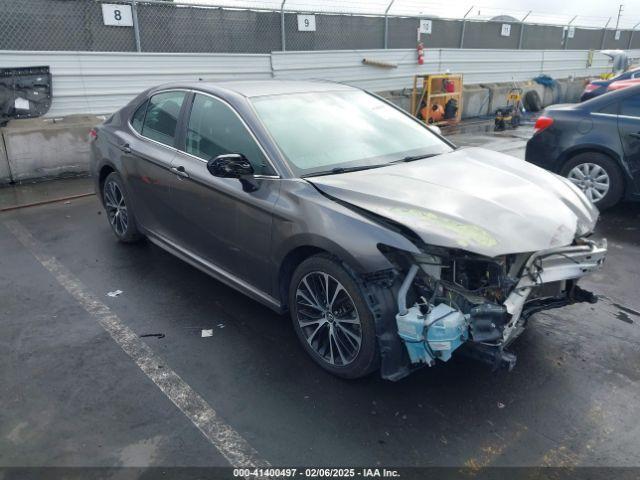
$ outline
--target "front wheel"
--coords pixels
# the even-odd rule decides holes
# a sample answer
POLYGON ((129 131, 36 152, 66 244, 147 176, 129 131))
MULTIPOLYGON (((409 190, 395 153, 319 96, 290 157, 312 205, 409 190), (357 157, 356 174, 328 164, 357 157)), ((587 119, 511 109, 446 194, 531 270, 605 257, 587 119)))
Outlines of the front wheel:
POLYGON ((333 374, 345 378, 360 378, 370 373, 378 367, 379 359, 375 329, 375 320, 364 298, 364 294, 352 275, 342 264, 332 257, 325 255, 316 255, 302 262, 294 272, 290 286, 289 297, 290 312, 294 328, 303 347, 316 363, 333 374))
POLYGON ((605 155, 595 152, 585 152, 577 155, 569 160, 564 166, 561 173, 585 193, 586 197, 599 208, 604 209, 614 205, 621 199, 624 189, 623 178, 619 168, 613 160, 605 155))

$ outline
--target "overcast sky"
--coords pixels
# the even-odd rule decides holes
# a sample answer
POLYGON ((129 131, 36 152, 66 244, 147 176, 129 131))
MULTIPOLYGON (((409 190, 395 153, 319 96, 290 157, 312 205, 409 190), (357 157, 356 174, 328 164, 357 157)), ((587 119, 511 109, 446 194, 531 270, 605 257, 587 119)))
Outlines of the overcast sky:
MULTIPOLYGON (((615 26, 620 1, 594 0, 428 0, 396 0, 390 13, 403 14, 420 14, 454 18, 462 17, 469 8, 474 7, 468 17, 478 17, 487 18, 502 14, 507 14, 521 19, 529 10, 533 11, 528 21, 543 23, 566 23, 575 15, 580 15, 573 24, 603 27, 609 17, 612 17, 610 28, 615 26)), ((302 8, 325 11, 363 12, 380 13, 384 11, 390 0, 286 0, 286 9, 302 8)), ((279 8, 282 0, 175 0, 188 2, 260 7, 279 8)), ((628 28, 640 22, 640 0, 626 0, 620 22, 621 28, 628 28)))

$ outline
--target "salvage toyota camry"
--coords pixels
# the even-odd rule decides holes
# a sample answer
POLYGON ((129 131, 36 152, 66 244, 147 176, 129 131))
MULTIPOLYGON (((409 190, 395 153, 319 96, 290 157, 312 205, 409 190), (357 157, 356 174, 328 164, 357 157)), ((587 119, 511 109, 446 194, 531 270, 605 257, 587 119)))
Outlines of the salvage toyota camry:
POLYGON ((336 375, 354 379, 379 369, 385 379, 398 380, 420 366, 430 366, 463 353, 497 367, 513 368, 516 358, 506 348, 520 334, 533 313, 578 302, 595 302, 595 296, 577 286, 578 279, 601 267, 606 256, 606 241, 591 237, 599 212, 571 182, 516 158, 478 148, 458 148, 415 119, 379 97, 356 88, 324 82, 289 82, 276 80, 165 85, 145 91, 92 132, 92 170, 113 232, 122 243, 146 239, 278 312, 289 312, 302 346, 319 365, 336 375))

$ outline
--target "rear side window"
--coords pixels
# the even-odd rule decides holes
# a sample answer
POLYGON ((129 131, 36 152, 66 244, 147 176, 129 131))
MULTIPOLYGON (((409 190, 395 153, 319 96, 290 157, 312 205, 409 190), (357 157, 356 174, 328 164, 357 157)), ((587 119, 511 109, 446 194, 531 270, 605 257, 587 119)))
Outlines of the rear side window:
POLYGON ((186 141, 186 151, 190 154, 208 160, 219 155, 232 153, 243 154, 251 164, 256 174, 268 175, 275 174, 256 141, 233 110, 223 102, 214 98, 196 93, 187 128, 186 141))
POLYGON ((622 115, 636 117, 640 117, 640 95, 636 95, 634 96, 626 98, 620 102, 620 107, 621 109, 620 114, 622 115))
POLYGON ((147 106, 149 101, 145 101, 136 111, 133 116, 131 120, 131 124, 134 130, 138 132, 138 133, 142 133, 142 128, 147 106))
POLYGON ((186 94, 180 91, 162 93, 155 95, 149 99, 142 129, 142 135, 169 146, 173 146, 175 142, 175 137, 178 119, 184 98, 186 94))

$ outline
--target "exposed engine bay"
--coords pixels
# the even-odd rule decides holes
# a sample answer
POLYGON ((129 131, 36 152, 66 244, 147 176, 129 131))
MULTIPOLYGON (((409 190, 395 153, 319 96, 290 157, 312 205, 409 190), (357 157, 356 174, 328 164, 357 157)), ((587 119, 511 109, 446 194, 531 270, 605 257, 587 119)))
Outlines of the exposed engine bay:
POLYGON ((607 249, 605 239, 600 242, 580 238, 570 246, 554 248, 533 253, 515 254, 489 258, 458 250, 428 247, 419 255, 396 251, 384 252, 405 275, 398 292, 397 331, 404 344, 412 366, 433 365, 438 361, 448 361, 457 349, 496 368, 503 367, 510 370, 515 366, 516 357, 505 349, 523 330, 528 318, 534 313, 579 302, 595 302, 598 298, 577 286, 577 279, 602 267, 607 249))

